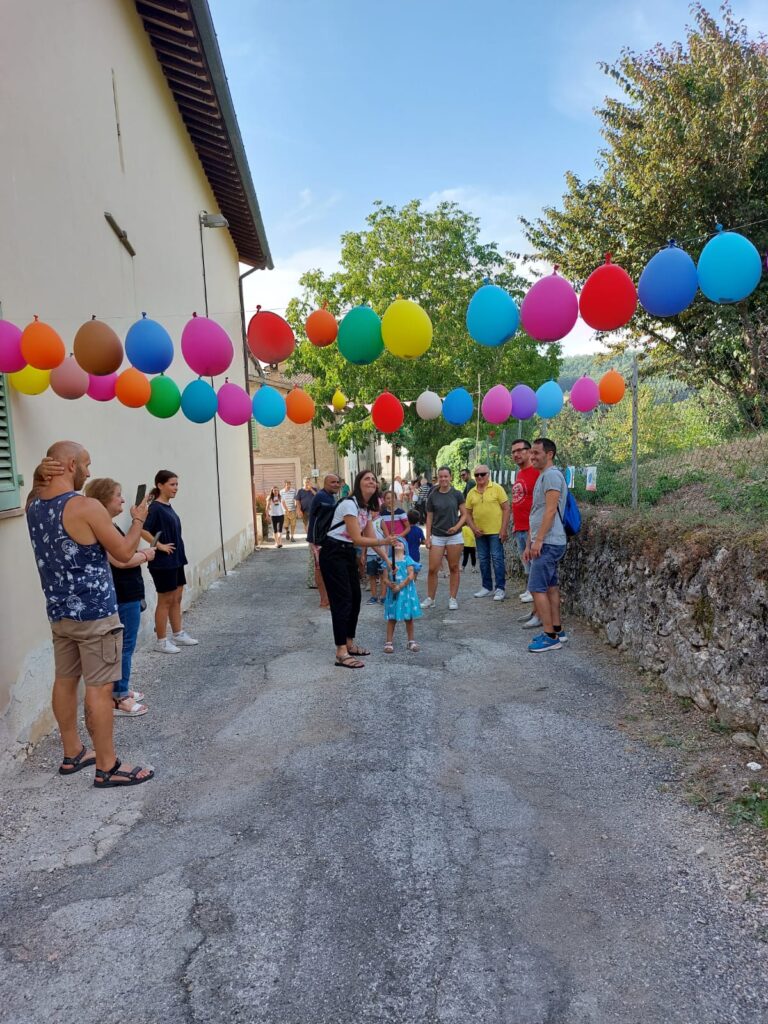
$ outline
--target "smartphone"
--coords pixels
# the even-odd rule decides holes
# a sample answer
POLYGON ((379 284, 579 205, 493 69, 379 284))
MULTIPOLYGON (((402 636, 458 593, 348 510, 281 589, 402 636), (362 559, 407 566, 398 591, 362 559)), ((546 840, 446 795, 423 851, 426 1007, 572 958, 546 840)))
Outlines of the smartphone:
POLYGON ((140 484, 137 489, 136 495, 136 499, 133 506, 138 506, 143 502, 147 489, 146 484, 140 484))
POLYGON ((155 548, 161 536, 162 531, 158 531, 152 538, 150 545, 150 547, 155 548))

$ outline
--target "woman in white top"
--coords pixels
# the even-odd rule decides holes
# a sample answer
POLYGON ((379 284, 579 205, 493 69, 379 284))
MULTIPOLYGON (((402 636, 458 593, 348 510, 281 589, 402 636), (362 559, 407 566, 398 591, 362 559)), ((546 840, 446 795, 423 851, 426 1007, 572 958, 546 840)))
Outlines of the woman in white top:
POLYGON ((336 652, 335 666, 356 669, 366 667, 360 658, 371 653, 354 642, 361 601, 361 591, 355 547, 386 547, 389 541, 376 535, 373 528, 372 514, 379 511, 377 478, 371 471, 363 470, 356 475, 352 492, 349 497, 340 501, 336 507, 328 532, 320 547, 319 566, 326 588, 330 606, 336 652))
POLYGON ((266 502, 267 508, 267 513, 270 517, 272 522, 274 540, 277 548, 282 548, 282 534, 286 510, 285 503, 281 495, 279 488, 275 486, 271 490, 266 502))

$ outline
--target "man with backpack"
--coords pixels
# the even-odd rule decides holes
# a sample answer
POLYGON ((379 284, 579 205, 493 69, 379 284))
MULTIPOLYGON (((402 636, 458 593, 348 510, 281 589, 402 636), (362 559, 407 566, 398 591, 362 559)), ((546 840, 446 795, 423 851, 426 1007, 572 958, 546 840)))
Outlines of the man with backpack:
POLYGON ((326 608, 330 607, 324 582, 319 569, 319 553, 321 544, 327 534, 336 504, 341 484, 340 478, 335 474, 328 474, 324 477, 323 486, 314 496, 306 525, 307 539, 314 561, 315 568, 314 573, 315 582, 320 596, 320 607, 326 608))

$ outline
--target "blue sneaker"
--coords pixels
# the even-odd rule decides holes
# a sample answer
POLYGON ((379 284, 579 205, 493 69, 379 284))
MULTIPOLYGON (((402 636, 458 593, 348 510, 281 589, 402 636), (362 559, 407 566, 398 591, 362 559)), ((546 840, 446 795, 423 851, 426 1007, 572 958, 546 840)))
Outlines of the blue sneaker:
POLYGON ((561 644, 568 642, 569 638, 567 632, 562 628, 557 635, 559 640, 561 644))
POLYGON ((539 634, 528 646, 528 651, 534 653, 539 653, 552 650, 556 650, 561 648, 561 644, 558 637, 552 638, 544 634, 539 634))
POLYGON ((373 605, 378 604, 378 599, 375 597, 371 596, 368 601, 368 604, 372 604, 373 605))

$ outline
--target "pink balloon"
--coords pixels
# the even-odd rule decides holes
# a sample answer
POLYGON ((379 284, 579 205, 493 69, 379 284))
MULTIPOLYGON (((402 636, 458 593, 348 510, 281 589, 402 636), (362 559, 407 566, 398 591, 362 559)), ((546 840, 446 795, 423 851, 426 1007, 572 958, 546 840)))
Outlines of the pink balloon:
POLYGON ((543 278, 535 283, 525 296, 521 308, 521 319, 524 330, 538 342, 551 342, 559 340, 566 336, 575 325, 579 312, 577 296, 569 282, 555 272, 551 275, 543 278))
POLYGON ((503 385, 499 384, 490 389, 482 399, 481 410, 484 419, 491 424, 501 424, 509 418, 512 410, 512 399, 509 390, 503 385))
POLYGON ((51 371, 50 382, 51 389, 61 398, 71 400, 79 399, 88 391, 90 379, 88 374, 80 367, 73 356, 69 356, 57 367, 51 371))
POLYGON ((194 315, 182 330, 181 345, 183 357, 192 370, 201 376, 216 376, 226 372, 232 361, 234 354, 233 345, 228 335, 220 325, 211 319, 194 315))
POLYGON ((22 370, 27 364, 21 352, 20 343, 23 331, 9 321, 0 320, 0 373, 13 373, 22 370))
POLYGON ((218 399, 218 416, 226 423, 233 426, 238 426, 247 423, 253 414, 252 400, 245 390, 237 384, 226 382, 219 388, 217 395, 218 399))
POLYGON ((118 376, 117 372, 103 376, 89 375, 89 381, 87 389, 88 396, 97 401, 104 402, 113 400, 115 396, 115 388, 118 376))
POLYGON ((586 376, 584 376, 575 382, 570 392, 570 401, 573 408, 580 412, 586 413, 592 411, 599 403, 600 398, 599 393, 599 386, 594 380, 586 376))

